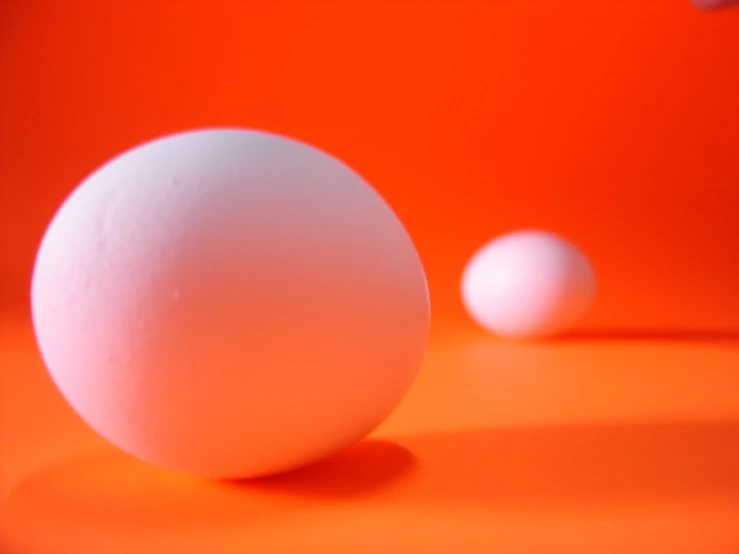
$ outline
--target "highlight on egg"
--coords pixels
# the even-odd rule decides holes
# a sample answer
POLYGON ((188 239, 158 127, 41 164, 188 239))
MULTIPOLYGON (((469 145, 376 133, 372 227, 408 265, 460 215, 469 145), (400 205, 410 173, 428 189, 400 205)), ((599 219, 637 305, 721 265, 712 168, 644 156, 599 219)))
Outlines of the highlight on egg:
POLYGON ((154 465, 212 478, 245 478, 287 471, 323 458, 365 437, 393 411, 411 385, 422 362, 429 331, 429 298, 423 267, 409 235, 386 202, 359 174, 331 155, 297 140, 258 130, 218 128, 181 132, 149 141, 120 154, 91 173, 67 198, 47 228, 37 255, 32 282, 32 314, 38 344, 51 378, 67 401, 92 428, 122 450, 154 465))

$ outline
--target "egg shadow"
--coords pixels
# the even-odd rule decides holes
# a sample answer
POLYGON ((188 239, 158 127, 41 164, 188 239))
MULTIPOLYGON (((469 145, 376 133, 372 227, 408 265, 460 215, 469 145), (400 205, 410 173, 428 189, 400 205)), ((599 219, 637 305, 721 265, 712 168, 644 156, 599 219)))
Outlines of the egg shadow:
POLYGON ((230 525, 235 529, 284 517, 310 508, 311 503, 350 501, 357 498, 380 494, 382 490, 413 471, 417 459, 404 447, 388 441, 367 439, 327 459, 291 472, 257 479, 233 481, 203 479, 157 468, 112 449, 48 465, 26 476, 12 489, 5 509, 18 544, 35 544, 46 527, 52 526, 73 546, 81 533, 111 533, 125 541, 129 533, 138 533, 144 540, 154 521, 159 530, 197 529, 207 534, 210 528, 224 529, 230 525))
POLYGON ((660 342, 726 342, 739 341, 739 329, 661 329, 657 328, 637 329, 614 329, 588 329, 574 330, 551 340, 564 342, 569 341, 636 341, 647 342, 651 341, 660 342))
POLYGON ((286 473, 250 479, 223 481, 224 485, 241 488, 245 490, 298 495, 320 499, 345 498, 377 493, 417 468, 417 459, 408 449, 393 442, 381 440, 366 440, 327 459, 286 473))
POLYGON ((607 327, 577 328, 558 334, 550 336, 533 338, 518 338, 500 337, 477 327, 464 333, 466 338, 476 344, 481 343, 503 345, 533 345, 567 343, 596 342, 701 342, 724 343, 739 342, 739 328, 633 328, 607 327))
POLYGON ((585 423, 553 426, 503 427, 411 434, 388 441, 369 439, 329 459, 286 474, 241 481, 210 481, 159 470, 114 451, 51 465, 26 477, 13 491, 10 506, 14 544, 7 552, 61 552, 54 544, 64 544, 67 552, 103 552, 105 544, 125 545, 125 551, 149 551, 164 539, 178 542, 178 554, 193 554, 216 548, 219 553, 244 552, 254 536, 269 537, 276 547, 290 544, 291 537, 279 538, 297 520, 310 522, 311 537, 320 532, 335 538, 345 532, 341 523, 361 521, 373 528, 402 524, 408 536, 425 533, 428 525, 445 526, 450 516, 471 510, 482 516, 481 525, 501 524, 493 514, 524 508, 532 517, 565 509, 616 505, 630 507, 718 504, 739 507, 739 421, 705 422, 634 422, 611 424, 585 423))
POLYGON ((492 510, 521 506, 566 506, 627 501, 637 507, 650 499, 662 504, 708 500, 739 504, 739 421, 720 422, 684 422, 600 424, 495 428, 409 436, 402 442, 418 456, 422 469, 421 478, 410 480, 403 491, 404 502, 416 505, 452 507, 482 507, 492 510))

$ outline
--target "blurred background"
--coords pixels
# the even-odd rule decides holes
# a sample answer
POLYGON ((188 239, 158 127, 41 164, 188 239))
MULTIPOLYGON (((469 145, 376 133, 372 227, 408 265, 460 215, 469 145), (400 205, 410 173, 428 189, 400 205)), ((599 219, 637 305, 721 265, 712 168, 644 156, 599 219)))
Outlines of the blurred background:
POLYGON ((393 207, 414 239, 426 267, 432 298, 434 327, 472 328, 459 300, 459 277, 468 258, 491 237, 516 228, 541 227, 564 235, 588 253, 600 278, 597 304, 583 325, 592 330, 739 331, 739 11, 705 15, 685 0, 372 1, 334 0, 151 1, 119 0, 1 0, 0 13, 0 311, 27 313, 29 284, 35 252, 49 219, 63 200, 87 174, 114 155, 141 142, 168 133, 206 126, 240 126, 279 132, 309 142, 337 156, 365 176, 393 207))
POLYGON ((481 553, 612 554, 660 554, 734 554, 739 551, 739 184, 739 9, 707 14, 680 0, 0 0, 0 550, 1 554, 269 552, 457 552, 481 553), (207 126, 240 126, 285 134, 318 146, 355 168, 383 195, 404 223, 423 258, 432 298, 433 332, 463 337, 458 343, 432 342, 418 380, 399 408, 363 447, 337 462, 256 488, 212 486, 163 474, 115 451, 76 415, 53 384, 39 356, 29 319, 29 287, 36 249, 54 212, 83 178, 121 151, 164 134, 207 126), (573 241, 590 257, 598 276, 597 302, 580 330, 593 336, 623 339, 524 344, 487 340, 464 313, 458 289, 463 267, 478 247, 502 232, 541 227, 573 241))

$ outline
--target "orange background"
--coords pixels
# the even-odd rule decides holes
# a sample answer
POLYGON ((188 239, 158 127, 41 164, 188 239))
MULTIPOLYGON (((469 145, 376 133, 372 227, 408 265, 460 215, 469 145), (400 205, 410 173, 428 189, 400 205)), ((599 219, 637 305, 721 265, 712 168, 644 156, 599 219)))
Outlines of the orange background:
POLYGON ((158 0, 0 0, 0 552, 11 554, 345 553, 650 554, 736 554, 739 550, 739 202, 739 10, 704 15, 684 0, 377 0, 158 0), (28 290, 35 249, 54 211, 77 183, 108 158, 142 141, 167 133, 218 124, 259 128, 294 136, 333 153, 365 176, 396 210, 421 252, 432 295, 433 339, 418 381, 401 407, 369 441, 326 463, 297 474, 249 484, 206 483, 157 471, 113 451, 77 418, 50 383, 36 350, 28 315, 28 290), (484 242, 502 232, 533 225, 558 232, 578 243, 591 258, 599 278, 599 296, 578 340, 536 344, 501 343, 486 337, 465 317, 457 290, 465 260, 484 242))
POLYGON ((231 125, 261 128, 297 137, 335 154, 364 175, 390 202, 414 238, 427 270, 436 325, 467 324, 457 293, 459 275, 469 255, 494 235, 520 227, 540 226, 570 237, 590 255, 599 275, 600 295, 586 326, 602 328, 660 328, 739 329, 739 12, 705 15, 683 0, 449 1, 255 0, 186 1, 3 0, 0 4, 0 183, 1 307, 25 307, 34 253, 50 217, 72 188, 93 169, 124 149, 165 133, 204 126, 231 125))

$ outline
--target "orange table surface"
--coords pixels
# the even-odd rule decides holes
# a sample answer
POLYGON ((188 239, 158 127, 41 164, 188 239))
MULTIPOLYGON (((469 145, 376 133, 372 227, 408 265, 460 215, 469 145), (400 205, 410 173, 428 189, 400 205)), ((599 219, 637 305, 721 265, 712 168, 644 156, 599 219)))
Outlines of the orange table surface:
POLYGON ((739 550, 739 339, 730 337, 648 336, 592 336, 546 343, 507 343, 478 334, 436 333, 416 384, 397 411, 369 439, 329 460, 292 474, 249 482, 210 482, 153 468, 116 451, 86 427, 61 398, 42 367, 27 317, 0 319, 0 443, 1 553, 6 554, 208 553, 353 554, 373 553, 600 554, 736 554, 739 550))

